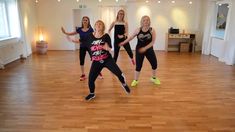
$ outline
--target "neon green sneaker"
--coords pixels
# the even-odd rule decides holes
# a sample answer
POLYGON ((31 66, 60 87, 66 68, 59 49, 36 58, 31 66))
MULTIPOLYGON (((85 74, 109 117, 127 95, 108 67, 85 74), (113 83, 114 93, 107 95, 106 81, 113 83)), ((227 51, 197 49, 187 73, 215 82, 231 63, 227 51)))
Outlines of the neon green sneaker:
POLYGON ((137 80, 133 80, 131 84, 132 88, 133 87, 137 86, 138 82, 137 80))
POLYGON ((150 80, 154 83, 154 84, 159 85, 161 84, 160 80, 157 78, 153 77, 152 76, 150 80))

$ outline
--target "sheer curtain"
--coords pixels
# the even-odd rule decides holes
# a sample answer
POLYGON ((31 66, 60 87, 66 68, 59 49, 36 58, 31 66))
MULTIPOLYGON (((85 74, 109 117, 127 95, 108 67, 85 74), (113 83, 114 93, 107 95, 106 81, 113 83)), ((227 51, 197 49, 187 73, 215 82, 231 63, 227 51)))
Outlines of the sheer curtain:
POLYGON ((228 14, 227 24, 226 28, 225 37, 225 45, 223 53, 219 59, 220 61, 224 62, 228 65, 234 65, 235 63, 235 43, 234 45, 235 37, 235 33, 234 29, 235 29, 233 25, 234 25, 235 20, 234 13, 235 15, 235 10, 233 6, 232 8, 232 2, 229 2, 229 6, 230 6, 228 14))
POLYGON ((213 31, 213 27, 215 27, 216 15, 215 16, 216 8, 216 2, 214 1, 208 1, 208 4, 207 2, 209 9, 208 8, 209 12, 207 14, 206 22, 205 26, 203 39, 202 46, 202 54, 204 54, 209 55, 211 51, 211 38, 213 31))
MULTIPOLYGON (((108 32, 108 28, 109 29, 112 22, 115 21, 117 14, 117 12, 121 9, 123 9, 125 12, 125 7, 123 6, 99 6, 99 19, 103 21, 105 24, 106 29, 105 30, 106 34, 108 32)), ((112 42, 112 46, 113 44, 113 33, 114 29, 113 28, 110 34, 110 35, 112 42)), ((124 19, 127 20, 126 18, 124 19)), ((126 15, 124 16, 126 17, 126 15)))

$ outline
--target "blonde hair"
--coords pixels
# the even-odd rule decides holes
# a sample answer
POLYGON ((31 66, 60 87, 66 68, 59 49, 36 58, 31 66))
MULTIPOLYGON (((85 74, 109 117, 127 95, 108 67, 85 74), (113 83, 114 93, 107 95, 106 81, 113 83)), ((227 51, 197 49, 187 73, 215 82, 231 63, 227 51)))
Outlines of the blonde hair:
POLYGON ((148 18, 149 20, 149 25, 148 26, 152 25, 151 24, 151 21, 149 16, 145 15, 143 16, 142 17, 140 22, 140 26, 143 27, 143 22, 145 18, 148 18))
POLYGON ((116 21, 118 21, 118 14, 121 12, 123 12, 123 16, 122 21, 125 22, 124 17, 125 19, 125 12, 122 8, 121 10, 119 10, 116 17, 116 21))
POLYGON ((95 23, 94 28, 96 31, 96 24, 101 23, 103 27, 102 32, 103 35, 105 31, 105 25, 103 21, 101 20, 97 20, 95 23))

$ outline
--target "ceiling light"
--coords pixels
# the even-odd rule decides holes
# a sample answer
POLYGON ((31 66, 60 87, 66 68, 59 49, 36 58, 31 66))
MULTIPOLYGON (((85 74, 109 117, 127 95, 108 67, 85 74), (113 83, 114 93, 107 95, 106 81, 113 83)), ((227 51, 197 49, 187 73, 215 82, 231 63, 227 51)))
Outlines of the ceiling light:
POLYGON ((102 0, 99 0, 100 3, 102 0))
POLYGON ((192 4, 194 2, 190 1, 189 4, 192 4))
POLYGON ((118 2, 118 0, 115 1, 118 2))
POLYGON ((148 2, 150 1, 146 0, 146 3, 150 3, 148 2))
POLYGON ((61 0, 58 0, 59 3, 61 0))
POLYGON ((79 0, 76 1, 79 2, 79 0))
POLYGON ((38 0, 34 1, 37 3, 38 3, 38 0))
POLYGON ((173 3, 175 3, 175 1, 170 1, 173 3))
POLYGON ((161 3, 161 1, 159 0, 158 3, 161 3))

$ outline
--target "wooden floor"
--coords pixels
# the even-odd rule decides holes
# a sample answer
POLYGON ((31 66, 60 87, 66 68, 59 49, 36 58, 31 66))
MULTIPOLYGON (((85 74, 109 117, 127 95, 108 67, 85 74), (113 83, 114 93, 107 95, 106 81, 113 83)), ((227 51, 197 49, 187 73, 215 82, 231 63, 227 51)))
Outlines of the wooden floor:
MULTIPOLYGON (((96 98, 90 102, 84 101, 84 97, 88 94, 88 89, 87 80, 83 82, 79 81, 80 71, 78 56, 78 52, 72 51, 51 51, 46 55, 33 55, 25 60, 19 60, 8 65, 4 70, 0 70, 0 132, 128 132, 222 132, 235 132, 235 67, 226 65, 220 62, 214 57, 201 55, 198 53, 193 54, 189 53, 163 52, 157 52, 158 62, 158 76, 163 84, 156 86, 150 82, 151 72, 151 67, 146 59, 139 80, 139 85, 135 88, 131 88, 131 95, 126 95, 116 77, 106 69, 103 70, 104 80, 97 79, 96 84, 96 98)), ((130 84, 133 78, 134 69, 129 60, 126 53, 122 51, 119 57, 118 64, 124 73, 129 84, 130 84)), ((87 55, 86 66, 86 73, 88 73, 90 64, 89 58, 87 55)))

